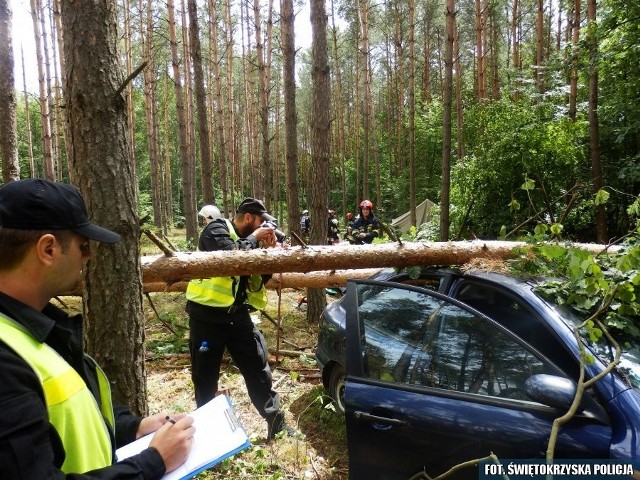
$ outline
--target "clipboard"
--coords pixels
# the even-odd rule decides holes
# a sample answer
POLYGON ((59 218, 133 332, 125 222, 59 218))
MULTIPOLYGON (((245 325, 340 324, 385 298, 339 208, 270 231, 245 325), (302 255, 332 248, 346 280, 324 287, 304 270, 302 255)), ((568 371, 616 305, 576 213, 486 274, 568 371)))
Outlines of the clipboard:
MULTIPOLYGON (((216 465, 225 459, 249 447, 251 444, 234 410, 232 403, 227 395, 219 395, 206 404, 189 414, 194 420, 193 424, 196 429, 193 445, 188 459, 177 469, 164 475, 162 480, 184 480, 189 479, 201 472, 216 465)), ((119 461, 134 455, 147 448, 153 436, 152 433, 116 450, 116 457, 119 461)))

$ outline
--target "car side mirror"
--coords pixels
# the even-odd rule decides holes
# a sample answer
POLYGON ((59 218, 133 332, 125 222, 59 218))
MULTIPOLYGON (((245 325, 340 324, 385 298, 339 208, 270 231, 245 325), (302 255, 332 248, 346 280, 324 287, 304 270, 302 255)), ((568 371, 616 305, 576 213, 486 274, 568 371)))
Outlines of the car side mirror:
MULTIPOLYGON (((525 393, 530 399, 548 406, 567 411, 571 405, 574 399, 577 388, 575 383, 571 380, 567 378, 548 374, 537 374, 530 377, 526 380, 524 385, 525 393)), ((577 411, 582 411, 584 407, 582 403, 577 411)))

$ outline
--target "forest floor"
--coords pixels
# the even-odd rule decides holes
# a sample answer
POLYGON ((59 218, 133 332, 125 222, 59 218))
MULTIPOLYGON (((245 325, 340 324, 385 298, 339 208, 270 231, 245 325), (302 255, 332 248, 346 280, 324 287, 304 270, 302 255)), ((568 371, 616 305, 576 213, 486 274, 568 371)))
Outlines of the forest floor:
MULTIPOLYGON (((266 443, 266 424, 250 403, 242 377, 235 366, 225 357, 219 384, 227 391, 245 430, 251 441, 251 447, 197 476, 197 480, 226 479, 301 479, 342 480, 348 478, 346 433, 343 416, 327 407, 319 371, 313 356, 318 330, 318 322, 307 322, 306 308, 298 308, 298 300, 305 292, 289 289, 279 294, 272 290, 268 290, 269 302, 266 311, 271 320, 263 314, 257 319, 269 346, 274 388, 280 395, 287 422, 300 433, 296 438, 285 437, 266 443), (279 319, 281 326, 278 338, 276 324, 279 319)), ((195 408, 187 343, 188 335, 188 319, 184 311, 185 296, 177 293, 154 293, 145 298, 147 349, 147 384, 149 412, 188 412, 195 408)))

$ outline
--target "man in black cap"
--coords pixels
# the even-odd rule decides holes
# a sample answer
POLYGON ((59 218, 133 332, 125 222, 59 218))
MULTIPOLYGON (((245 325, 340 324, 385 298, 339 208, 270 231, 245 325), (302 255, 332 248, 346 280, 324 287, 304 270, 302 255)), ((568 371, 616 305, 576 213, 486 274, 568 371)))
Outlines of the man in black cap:
POLYGON ((90 257, 90 240, 106 243, 119 242, 120 235, 89 222, 84 202, 77 189, 68 185, 40 179, 11 182, 0 189, 0 413, 0 478, 12 479, 76 478, 78 474, 87 479, 159 479, 182 464, 187 458, 195 431, 190 417, 182 415, 175 424, 166 421, 166 413, 143 418, 132 415, 125 407, 112 407, 108 380, 92 359, 83 352, 82 319, 80 315, 70 316, 49 302, 52 298, 76 287, 81 275, 83 261, 90 257), (157 430, 147 450, 115 464, 115 448, 157 430))
MULTIPOLYGON (((250 399, 259 413, 268 422, 267 439, 272 440, 278 432, 284 431, 290 436, 295 432, 285 423, 284 414, 280 409, 280 397, 272 388, 272 376, 268 361, 268 351, 264 337, 251 320, 250 312, 264 309, 268 301, 264 284, 269 279, 269 275, 216 277, 189 281, 186 294, 187 299, 186 310, 189 314, 191 363, 196 403, 200 407, 216 395, 222 357, 226 349, 244 377, 250 399)), ((239 205, 233 220, 217 219, 207 224, 200 236, 198 250, 203 251, 234 250, 245 250, 276 246, 276 230, 270 226, 261 226, 264 221, 274 222, 275 218, 269 215, 262 201, 247 197, 239 205)))

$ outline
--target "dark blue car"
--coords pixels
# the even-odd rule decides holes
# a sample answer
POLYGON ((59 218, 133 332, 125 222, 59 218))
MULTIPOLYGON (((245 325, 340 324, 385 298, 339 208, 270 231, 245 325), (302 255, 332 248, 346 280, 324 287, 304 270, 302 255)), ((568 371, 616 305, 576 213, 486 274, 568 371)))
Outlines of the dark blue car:
MULTIPOLYGON (((348 439, 350 478, 375 479, 407 479, 423 471, 433 478, 459 463, 495 453, 500 459, 545 458, 553 420, 566 412, 572 402, 580 370, 580 350, 571 328, 582 321, 570 311, 558 308, 535 293, 535 283, 504 274, 481 272, 462 273, 454 269, 427 268, 416 278, 386 269, 369 280, 349 281, 345 297, 329 305, 323 315, 316 353, 326 389, 345 415, 348 439)), ((559 432, 554 458, 585 459, 629 459, 638 471, 640 467, 640 348, 626 344, 621 364, 585 392, 579 411, 559 432)), ((583 345, 594 361, 586 366, 586 379, 597 375, 614 356, 610 347, 583 345)), ((460 475, 478 479, 477 467, 465 471, 460 475)))

